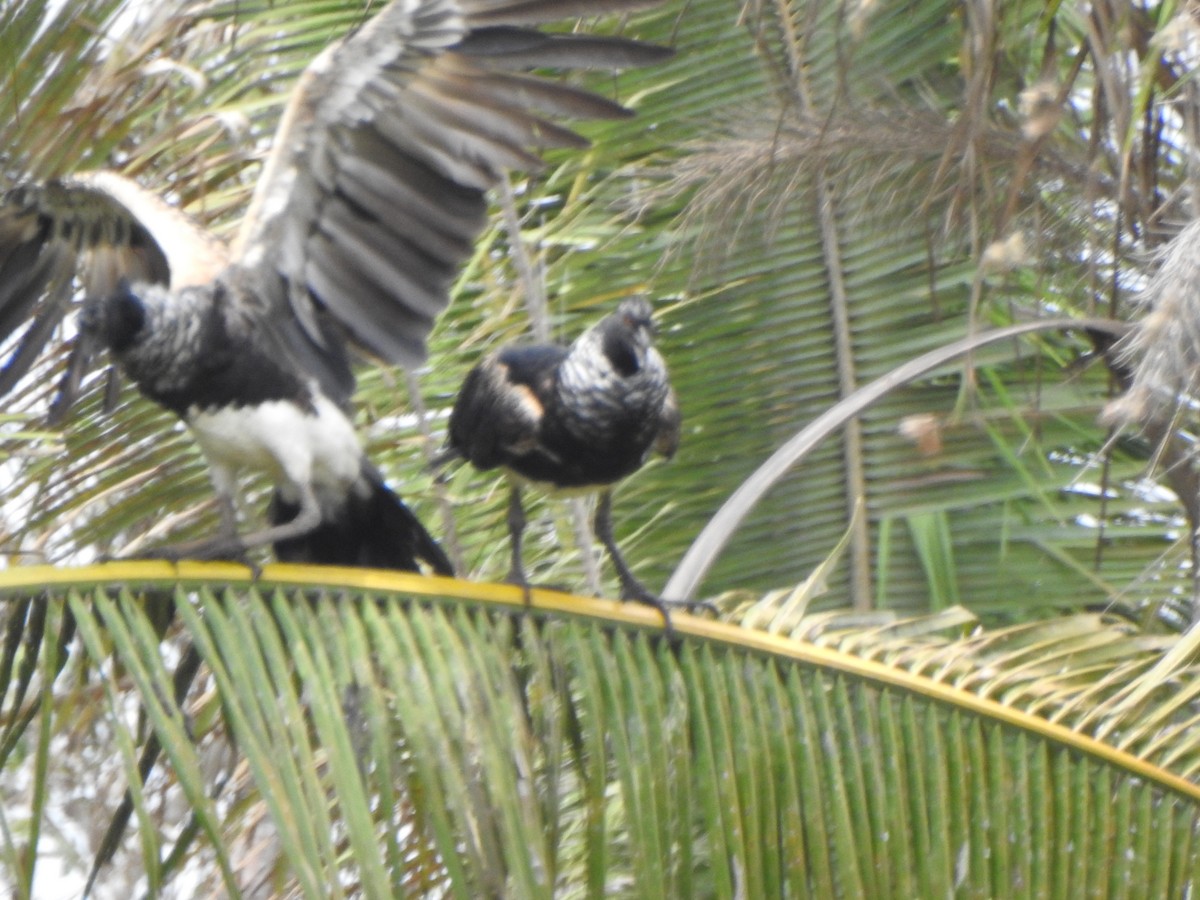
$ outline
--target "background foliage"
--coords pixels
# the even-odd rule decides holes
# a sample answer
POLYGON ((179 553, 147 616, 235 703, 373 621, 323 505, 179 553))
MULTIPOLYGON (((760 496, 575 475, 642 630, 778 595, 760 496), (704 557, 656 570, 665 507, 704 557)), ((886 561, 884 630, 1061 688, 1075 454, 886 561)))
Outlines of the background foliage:
MULTIPOLYGON (((357 402, 372 454, 427 518, 453 532, 465 573, 490 579, 505 572, 503 493, 494 477, 460 469, 440 491, 424 471, 463 373, 490 347, 543 331, 568 340, 630 291, 647 291, 656 302, 687 425, 680 457, 640 474, 617 495, 618 527, 644 575, 659 582, 722 500, 778 445, 821 410, 914 355, 989 325, 1066 312, 1127 316, 1148 248, 1184 204, 1188 141, 1187 20, 1166 8, 1103 4, 1089 17, 1071 5, 907 3, 737 3, 696 0, 662 7, 617 27, 678 48, 671 63, 592 84, 638 110, 635 120, 587 127, 595 150, 556 157, 538 178, 513 181, 520 247, 497 215, 435 336, 416 406, 403 372, 366 368, 357 402), (512 267, 524 255, 533 279, 512 267)), ((774 587, 804 578, 852 527, 851 547, 830 578, 828 604, 927 610, 969 599, 973 608, 1020 617, 1085 596, 1095 602, 1170 597, 1183 553, 1173 542, 1181 522, 1169 493, 1142 483, 1150 447, 1127 439, 1110 446, 1095 417, 1112 390, 1104 367, 1087 365, 1086 335, 1043 338, 986 352, 893 393, 776 487, 720 560, 703 591, 774 587), (860 497, 869 515, 851 525, 860 497)), ((95 4, 43 29, 79 66, 33 86, 15 80, 46 69, 49 45, 17 40, 39 21, 41 3, 11 4, 9 98, 25 97, 3 130, 9 180, 114 163, 225 231, 237 223, 287 88, 305 60, 362 13, 316 2, 178 4, 120 16, 121 4, 95 4), (105 15, 125 23, 121 41, 96 38, 105 15)), ((211 527, 210 495, 197 451, 161 415, 130 395, 115 418, 97 414, 103 380, 62 435, 31 434, 53 383, 52 368, 11 405, 7 444, 13 481, 4 546, 19 559, 82 560, 211 527)), ((531 545, 536 577, 549 583, 586 584, 566 507, 541 506, 531 545)))
MULTIPOLYGON (((453 469, 441 485, 425 470, 461 376, 489 348, 542 331, 569 339, 629 292, 645 291, 660 315, 662 342, 686 416, 681 453, 670 464, 653 464, 618 491, 616 512, 623 545, 651 584, 661 583, 722 500, 805 422, 904 361, 985 327, 1046 316, 1134 316, 1151 253, 1190 214, 1196 107, 1194 23, 1174 4, 1107 1, 1084 5, 968 0, 676 0, 624 20, 586 24, 674 45, 670 63, 589 83, 638 110, 630 122, 588 125, 590 152, 556 155, 536 177, 513 176, 512 208, 520 236, 506 226, 503 204, 457 287, 414 386, 402 371, 364 368, 355 402, 371 455, 478 581, 500 577, 507 569, 503 490, 493 476, 453 469)), ((764 595, 804 638, 821 638, 832 609, 942 612, 932 620, 970 633, 979 621, 957 611, 960 602, 990 622, 1021 622, 1088 607, 1127 614, 1055 620, 966 638, 995 650, 958 670, 942 656, 932 627, 847 628, 849 649, 927 673, 957 672, 981 693, 1117 745, 1191 780, 1192 646, 1155 632, 1187 619, 1188 561, 1177 497, 1147 477, 1155 445, 1139 435, 1114 436, 1096 422, 1114 387, 1085 332, 1019 341, 975 354, 874 404, 844 433, 832 436, 750 516, 701 589, 753 597, 819 573, 801 592, 764 595)), ((1127 759, 1095 771, 1062 734, 1034 747, 994 710, 971 714, 873 688, 846 690, 839 675, 800 679, 767 665, 740 683, 741 650, 720 664, 689 643, 684 660, 567 626, 530 665, 597 653, 594 672, 622 673, 609 682, 578 669, 556 696, 564 708, 525 723, 549 755, 527 770, 541 773, 535 808, 493 798, 506 819, 477 836, 480 865, 534 891, 556 884, 619 893, 662 881, 722 897, 750 870, 748 819, 714 825, 715 792, 696 806, 694 818, 666 811, 681 791, 715 790, 747 761, 718 741, 669 745, 637 768, 639 747, 592 769, 596 723, 583 723, 578 771, 552 754, 578 751, 565 720, 621 702, 611 721, 657 721, 674 702, 697 717, 721 696, 729 734, 759 734, 772 755, 797 734, 773 744, 766 710, 784 702, 825 704, 846 743, 815 767, 769 755, 776 781, 735 780, 737 815, 768 816, 776 801, 804 799, 835 818, 810 830, 812 868, 780 875, 770 859, 743 877, 794 878, 799 892, 832 883, 901 895, 911 886, 990 892, 1020 868, 1022 883, 1120 892, 1153 876, 1181 886, 1193 855, 1191 800, 1133 785, 1127 759), (954 859, 925 851, 980 821, 1012 824, 1011 834, 1067 835, 1097 860, 1136 860, 1111 876, 1085 868, 1086 853, 1057 859, 1004 854, 1000 829, 958 845, 954 859), (562 856, 519 861, 505 842, 554 818, 547 812, 575 778, 559 827, 562 856), (861 726, 910 763, 901 786, 851 738, 861 726), (700 823, 706 836, 657 872, 647 860, 700 823), (986 795, 1011 806, 955 812, 942 800, 986 795), (927 823, 910 845, 875 845, 901 833, 890 822, 927 823), (698 781, 660 781, 688 752, 698 781), (711 871, 688 867, 726 838, 711 871), (1086 829, 1138 845, 1083 842, 1086 829), (1180 842, 1150 849, 1149 835, 1170 833, 1180 842), (856 858, 847 835, 872 847, 856 858), (929 860, 935 871, 918 876, 912 866, 929 860)), ((392 783, 377 769, 357 788, 345 687, 362 679, 377 706, 401 702, 402 673, 376 669, 327 677, 350 643, 382 639, 373 605, 296 611, 290 637, 315 648, 312 663, 283 660, 262 622, 270 615, 249 590, 222 606, 219 593, 189 593, 160 645, 128 599, 110 611, 85 589, 69 605, 87 649, 59 674, 74 627, 61 602, 45 605, 45 632, 30 629, 38 603, 9 604, 7 791, 27 799, 34 814, 16 830, 6 824, 6 871, 28 872, 42 833, 85 870, 124 779, 111 779, 83 837, 56 814, 54 788, 101 781, 118 765, 126 778, 151 728, 168 748, 188 808, 208 808, 204 847, 226 846, 299 815, 316 815, 313 833, 282 836, 265 891, 309 890, 352 858, 348 879, 444 877, 445 851, 462 838, 451 824, 430 823, 438 854, 416 841, 369 863, 358 859, 397 798, 369 794, 392 783), (275 786, 269 768, 233 762, 227 737, 275 713, 229 703, 264 667, 279 703, 297 712, 311 700, 286 677, 288 665, 307 666, 296 683, 326 692, 300 719, 277 722, 279 746, 313 764, 305 779, 275 786), (213 622, 182 611, 247 603, 258 639, 234 646, 214 636, 200 681, 176 720, 151 687, 173 670, 189 640, 200 644, 213 622), (201 802, 179 721, 200 721, 238 799, 201 802), (65 754, 66 748, 117 747, 119 754, 65 754)), ((13 0, 0 6, 0 186, 96 166, 118 167, 228 234, 238 224, 286 92, 308 58, 351 27, 374 5, 323 0, 134 2, 13 0)), ((0 415, 0 546, 11 564, 79 562, 202 533, 216 520, 196 448, 169 418, 125 388, 111 413, 101 410, 109 382, 97 373, 81 406, 60 431, 42 420, 63 360, 61 350, 22 386, 0 415)), ((549 501, 534 509, 529 549, 535 581, 586 588, 585 568, 568 507, 549 501)), ((386 610, 388 641, 410 627, 439 628, 436 646, 488 647, 495 627, 451 607, 412 627, 386 610)), ((143 804, 129 874, 153 892, 161 846, 143 804)), ((420 766, 407 744, 375 721, 373 766, 420 766)), ((413 817, 479 798, 468 782, 413 799, 413 817)), ((438 706, 415 704, 446 744, 458 740, 438 706)), ((521 708, 540 681, 514 691, 496 712, 521 708)), ((214 853, 209 874, 249 871, 214 853)), ((486 763, 524 772, 527 759, 502 756, 486 763)), ((181 822, 165 799, 154 822, 181 822)))

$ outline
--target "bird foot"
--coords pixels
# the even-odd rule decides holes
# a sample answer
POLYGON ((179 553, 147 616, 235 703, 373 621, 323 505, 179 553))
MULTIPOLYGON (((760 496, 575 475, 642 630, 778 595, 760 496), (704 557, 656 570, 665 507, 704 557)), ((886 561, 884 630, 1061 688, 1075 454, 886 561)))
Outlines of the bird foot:
POLYGON ((720 615, 717 607, 708 600, 667 600, 652 592, 634 578, 623 580, 621 599, 625 601, 632 601, 655 607, 663 617, 665 629, 669 637, 673 635, 673 626, 670 616, 670 609, 680 609, 693 614, 705 611, 710 612, 715 616, 720 615))
POLYGON ((720 611, 718 607, 712 602, 708 600, 665 600, 661 601, 670 608, 680 608, 692 614, 711 613, 714 618, 719 617, 720 611))
POLYGON ((532 605, 532 586, 529 582, 524 573, 514 569, 509 572, 505 579, 505 582, 520 587, 522 591, 524 605, 528 608, 532 605))
POLYGON ((674 636, 674 629, 670 614, 671 602, 665 600, 649 590, 632 578, 627 580, 622 579, 622 585, 621 600, 637 602, 655 608, 663 617, 666 635, 670 638, 674 636))
POLYGON ((227 561, 243 564, 251 570, 253 579, 257 580, 261 574, 261 566, 249 557, 247 549, 236 536, 231 538, 219 537, 162 546, 141 552, 134 558, 163 560, 176 564, 183 560, 202 561, 227 561))

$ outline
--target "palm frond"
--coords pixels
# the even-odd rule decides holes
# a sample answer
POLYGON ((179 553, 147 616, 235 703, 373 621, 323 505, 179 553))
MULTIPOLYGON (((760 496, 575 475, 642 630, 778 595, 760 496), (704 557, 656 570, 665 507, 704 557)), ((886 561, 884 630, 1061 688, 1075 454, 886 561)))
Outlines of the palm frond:
MULTIPOLYGON (((9 850, 0 860, 13 883, 32 885, 37 871, 12 867, 14 860, 37 860, 69 839, 51 828, 72 766, 100 766, 105 782, 136 778, 137 749, 152 732, 164 747, 165 768, 134 793, 138 839, 126 838, 115 867, 101 869, 98 897, 139 876, 166 892, 182 878, 236 895, 265 882, 302 896, 428 895, 885 896, 1100 892, 1120 884, 1152 885, 1171 896, 1187 891, 1195 875, 1200 737, 1191 696, 1173 686, 1194 682, 1195 651, 1105 616, 1081 615, 988 632, 962 611, 864 626, 863 616, 816 613, 776 624, 776 633, 678 615, 676 644, 666 642, 654 613, 639 607, 536 591, 528 610, 516 588, 366 571, 269 566, 256 583, 239 566, 138 563, 75 570, 28 568, 5 576, 6 605, 76 619, 80 638, 60 648, 53 627, 31 648, 47 686, 5 771, 32 773, 20 803, 5 803, 9 850), (180 706, 172 701, 172 671, 183 643, 194 643, 204 664, 195 687, 180 706), (159 642, 163 604, 177 609, 176 638, 159 642), (112 673, 95 688, 77 676, 100 663, 112 673), (146 712, 132 714, 126 690, 146 712)), ((779 601, 769 596, 733 617, 750 622, 779 601)), ((1 685, 5 723, 16 717, 11 680, 1 685)))

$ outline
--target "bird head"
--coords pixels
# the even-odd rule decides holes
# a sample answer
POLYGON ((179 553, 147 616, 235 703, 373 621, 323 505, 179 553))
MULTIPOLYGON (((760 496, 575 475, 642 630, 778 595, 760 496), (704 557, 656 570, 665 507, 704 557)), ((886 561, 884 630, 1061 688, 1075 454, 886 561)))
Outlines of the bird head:
POLYGON ((613 315, 619 322, 621 327, 630 333, 637 335, 648 343, 652 342, 657 332, 657 328, 653 318, 652 307, 648 300, 640 296, 626 299, 622 301, 613 315))
POLYGON ((623 300, 615 312, 604 319, 596 326, 601 338, 601 347, 616 371, 623 377, 631 377, 643 369, 652 350, 656 330, 652 316, 652 309, 648 301, 640 296, 623 300))
POLYGON ((118 354, 132 346, 145 326, 147 318, 146 306, 141 297, 133 291, 128 281, 122 279, 114 292, 104 296, 86 298, 83 304, 78 321, 80 333, 84 339, 96 345, 105 347, 118 354))

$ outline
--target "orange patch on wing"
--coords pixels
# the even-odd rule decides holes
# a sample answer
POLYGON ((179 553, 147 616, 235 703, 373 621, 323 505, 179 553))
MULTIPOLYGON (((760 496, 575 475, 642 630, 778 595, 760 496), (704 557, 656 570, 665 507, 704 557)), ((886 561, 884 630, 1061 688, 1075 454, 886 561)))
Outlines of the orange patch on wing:
POLYGON ((543 405, 533 391, 527 385, 511 385, 514 397, 530 418, 534 420, 540 420, 544 414, 544 409, 543 405))

